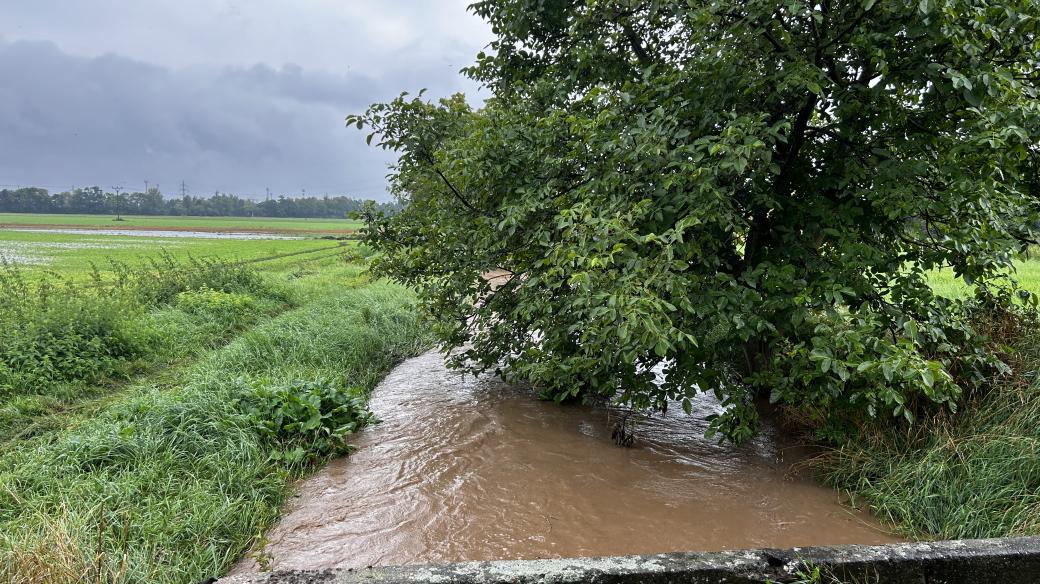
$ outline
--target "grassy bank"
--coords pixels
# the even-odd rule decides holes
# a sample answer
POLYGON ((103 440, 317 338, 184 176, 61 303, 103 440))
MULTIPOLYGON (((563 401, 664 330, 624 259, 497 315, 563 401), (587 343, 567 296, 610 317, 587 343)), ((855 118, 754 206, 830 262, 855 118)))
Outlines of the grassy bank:
MULTIPOLYGON (((899 533, 913 539, 953 539, 1040 535, 1040 319, 1025 311, 1023 315, 1005 315, 996 322, 978 322, 983 332, 991 337, 992 347, 1011 368, 1011 372, 990 380, 985 390, 964 397, 956 413, 946 412, 897 430, 889 425, 865 427, 856 438, 818 458, 815 465, 823 479, 832 486, 850 495, 854 504, 865 507, 899 533)), ((1030 258, 1017 259, 1013 276, 1023 289, 1040 295, 1040 263, 1034 251, 1030 258)), ((973 290, 947 271, 931 273, 930 283, 937 293, 953 298, 968 298, 973 290)))
POLYGON ((999 347, 1014 373, 993 380, 987 390, 969 397, 957 413, 921 421, 906 431, 877 428, 867 429, 857 440, 824 455, 817 464, 828 483, 851 494, 855 503, 868 506, 875 515, 893 525, 899 532, 916 539, 950 539, 1040 535, 1040 361, 1040 330, 1035 322, 1010 324, 994 335, 1007 343, 999 347))
MULTIPOLYGON (((369 280, 356 243, 323 240, 217 239, 113 236, 0 230, 0 254, 15 262, 0 261, 0 583, 198 582, 219 575, 257 539, 276 517, 291 482, 330 457, 347 453, 347 435, 372 421, 366 407, 368 393, 389 368, 427 344, 416 321, 410 293, 402 288, 369 280)), ((173 226, 193 228, 182 219, 173 226)))
MULTIPOLYGON (((319 278, 302 306, 257 326, 159 383, 146 379, 134 384, 92 417, 80 419, 65 431, 34 440, 0 455, 0 582, 194 582, 220 575, 275 518, 289 483, 321 459, 344 451, 338 435, 366 423, 362 400, 388 369, 424 346, 405 290, 380 282, 357 287, 329 286, 337 276, 326 272, 319 278)), ((345 270, 344 278, 353 278, 357 271, 345 270)))

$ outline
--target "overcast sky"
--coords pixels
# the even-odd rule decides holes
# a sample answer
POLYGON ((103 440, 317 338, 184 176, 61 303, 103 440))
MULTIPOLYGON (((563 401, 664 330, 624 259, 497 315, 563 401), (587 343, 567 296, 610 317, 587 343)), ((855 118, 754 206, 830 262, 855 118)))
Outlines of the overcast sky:
POLYGON ((477 87, 458 74, 492 38, 488 26, 465 9, 471 0, 34 0, 0 1, 0 185, 43 185, 55 190, 91 185, 142 190, 146 179, 169 195, 178 193, 182 179, 193 194, 212 194, 215 190, 262 197, 267 186, 275 193, 342 194, 386 200, 384 175, 391 156, 366 146, 362 132, 344 127, 343 117, 402 92, 428 88, 433 97, 463 91, 478 103, 477 87))

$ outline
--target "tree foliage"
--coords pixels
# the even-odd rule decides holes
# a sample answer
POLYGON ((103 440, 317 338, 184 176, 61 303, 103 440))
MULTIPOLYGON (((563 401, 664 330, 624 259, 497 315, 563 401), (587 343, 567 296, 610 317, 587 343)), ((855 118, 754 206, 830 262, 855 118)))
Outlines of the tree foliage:
MULTIPOLYGON (((283 195, 258 202, 232 194, 216 192, 210 197, 183 195, 177 198, 165 198, 157 188, 150 188, 145 192, 115 193, 103 191, 100 187, 95 186, 51 194, 45 189, 36 187, 0 190, 0 212, 33 213, 112 214, 176 216, 198 216, 340 218, 363 209, 367 201, 344 196, 302 197, 288 197, 283 195)), ((391 213, 397 211, 397 205, 382 203, 377 206, 382 212, 391 213)))
POLYGON ((477 370, 495 368, 531 380, 556 399, 604 394, 640 408, 659 409, 676 399, 688 410, 694 391, 714 391, 727 406, 712 428, 740 441, 755 432, 757 394, 808 411, 827 433, 852 417, 893 416, 911 421, 929 408, 951 406, 999 366, 971 325, 970 307, 1011 303, 1009 269, 1014 254, 1035 237, 1040 159, 1038 4, 1033 0, 686 0, 487 0, 471 7, 491 24, 497 38, 466 72, 495 93, 478 111, 459 96, 432 102, 406 95, 347 119, 401 158, 392 170, 393 188, 409 207, 392 219, 370 214, 369 241, 381 252, 376 269, 418 288, 446 346, 461 349, 455 361, 477 370), (927 271, 950 269, 980 291, 971 303, 937 296, 927 284, 927 271), (652 370, 662 367, 667 376, 659 384, 652 370), (488 272, 506 274, 489 284, 488 272))

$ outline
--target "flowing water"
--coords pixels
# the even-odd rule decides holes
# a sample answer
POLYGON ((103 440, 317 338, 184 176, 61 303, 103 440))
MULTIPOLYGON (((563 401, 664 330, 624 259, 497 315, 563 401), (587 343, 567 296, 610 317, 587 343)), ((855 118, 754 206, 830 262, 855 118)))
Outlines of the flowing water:
MULTIPOLYGON (((668 551, 896 542, 867 516, 843 508, 836 493, 820 486, 796 470, 806 451, 786 443, 777 429, 767 423, 758 439, 740 448, 704 439, 704 416, 720 408, 711 397, 699 398, 693 417, 675 411, 640 424, 634 448, 618 448, 609 438, 618 413, 602 408, 535 401, 531 391, 490 377, 476 379, 446 370, 440 355, 429 353, 398 366, 376 389, 370 407, 384 422, 358 433, 354 455, 335 461, 300 485, 282 520, 271 530, 263 554, 275 568, 341 568, 456 561, 660 553, 668 551)), ((256 570, 254 558, 241 561, 233 573, 256 570)))

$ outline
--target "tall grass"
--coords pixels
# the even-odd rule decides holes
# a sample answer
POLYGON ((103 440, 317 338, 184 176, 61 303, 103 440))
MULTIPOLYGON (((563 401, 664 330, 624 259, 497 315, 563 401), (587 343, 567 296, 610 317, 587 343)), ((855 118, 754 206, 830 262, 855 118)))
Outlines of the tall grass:
POLYGON ((190 356, 194 352, 215 346, 264 315, 276 313, 294 301, 289 290, 247 266, 212 260, 177 261, 168 255, 162 255, 139 267, 113 262, 111 272, 96 271, 92 283, 67 279, 57 274, 27 274, 14 265, 0 262, 0 444, 49 430, 50 415, 108 393, 135 374, 190 356))
POLYGON ((344 388, 353 396, 366 395, 382 375, 398 361, 421 350, 426 343, 410 307, 411 294, 390 284, 374 284, 359 289, 341 289, 260 325, 186 369, 164 386, 141 384, 94 417, 47 440, 33 441, 30 447, 0 454, 0 581, 21 584, 91 582, 121 583, 138 582, 175 583, 198 582, 221 574, 275 518, 289 482, 309 468, 283 455, 266 422, 255 417, 248 406, 258 386, 320 379, 344 388))
POLYGON ((905 534, 917 538, 961 539, 1040 534, 1040 379, 1040 331, 1034 321, 1003 328, 996 337, 1008 341, 1002 348, 1005 360, 1012 365, 1013 374, 995 380, 987 391, 969 397, 959 413, 928 420, 910 429, 910 433, 899 433, 891 429, 875 429, 864 434, 860 440, 822 456, 819 467, 830 484, 847 491, 905 534))

